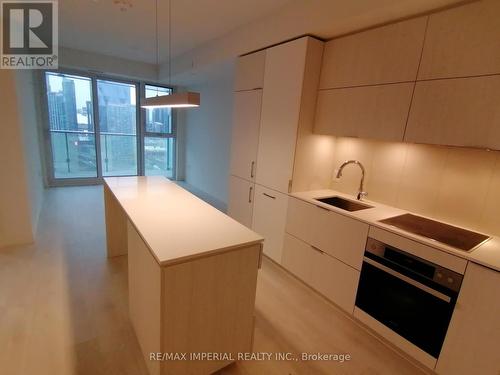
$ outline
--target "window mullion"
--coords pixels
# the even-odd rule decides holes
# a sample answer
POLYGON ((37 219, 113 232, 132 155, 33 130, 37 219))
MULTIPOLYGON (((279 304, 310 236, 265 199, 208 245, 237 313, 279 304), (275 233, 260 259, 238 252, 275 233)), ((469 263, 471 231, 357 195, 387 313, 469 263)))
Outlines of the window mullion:
POLYGON ((144 145, 145 123, 144 109, 142 109, 140 104, 141 100, 144 95, 145 86, 143 83, 139 83, 136 91, 137 121, 137 142, 138 164, 138 175, 145 176, 145 168, 144 145))
POLYGON ((92 98, 93 116, 94 120, 93 123, 94 127, 95 143, 96 151, 97 173, 97 178, 99 179, 103 177, 102 169, 101 150, 100 122, 99 115, 98 95, 97 88, 97 80, 95 76, 91 77, 92 87, 92 98))

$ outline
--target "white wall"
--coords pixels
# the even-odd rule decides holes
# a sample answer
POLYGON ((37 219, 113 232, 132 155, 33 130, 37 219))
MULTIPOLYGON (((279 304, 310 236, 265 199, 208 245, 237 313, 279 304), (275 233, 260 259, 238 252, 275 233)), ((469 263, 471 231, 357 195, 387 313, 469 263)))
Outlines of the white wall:
MULTIPOLYGON (((39 131, 41 122, 40 101, 38 72, 27 70, 9 71, 0 69, 0 124, 2 131, 0 142, 0 247, 31 243, 37 230, 39 216, 43 204, 45 192, 43 178, 41 144, 39 131)), ((99 71, 107 74, 151 81, 157 81, 157 67, 152 64, 130 61, 102 55, 69 49, 60 48, 60 65, 67 68, 99 71)))
POLYGON ((28 70, 21 70, 16 72, 16 78, 18 109, 22 128, 24 152, 26 166, 26 170, 28 189, 30 199, 32 230, 36 234, 40 212, 43 204, 45 191, 43 176, 42 161, 43 159, 41 150, 40 135, 41 124, 39 115, 40 111, 40 96, 37 94, 39 89, 36 72, 28 70))
POLYGON ((59 67, 83 70, 89 70, 112 75, 120 76, 149 81, 157 81, 158 77, 158 70, 156 65, 147 63, 123 59, 96 53, 61 47, 59 50, 59 67))
POLYGON ((29 243, 33 241, 33 221, 37 221, 38 214, 42 199, 40 178, 37 174, 40 168, 36 163, 41 160, 36 151, 36 129, 30 128, 34 124, 32 120, 34 98, 29 88, 29 80, 28 73, 21 73, 17 81, 15 71, 9 70, 0 70, 0 125, 2 132, 0 139, 0 247, 29 243), (26 104, 26 108, 18 106, 18 101, 26 104), (18 81, 22 88, 17 95, 18 81), (32 197, 35 203, 32 207, 32 197), (25 126, 27 131, 23 132, 25 126), (21 112, 18 108, 22 108, 21 112))
POLYGON ((199 108, 182 110, 184 119, 178 126, 185 126, 185 182, 208 196, 208 200, 215 201, 218 208, 227 205, 229 163, 231 140, 233 97, 233 79, 234 73, 233 64, 224 64, 217 72, 213 73, 202 83, 189 87, 190 91, 198 91, 201 95, 201 104, 199 108))

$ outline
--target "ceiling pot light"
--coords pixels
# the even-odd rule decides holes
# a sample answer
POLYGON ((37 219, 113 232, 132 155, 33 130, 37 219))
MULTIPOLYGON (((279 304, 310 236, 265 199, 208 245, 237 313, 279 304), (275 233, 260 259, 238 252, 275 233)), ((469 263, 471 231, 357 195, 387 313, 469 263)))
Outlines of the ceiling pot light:
MULTIPOLYGON (((141 107, 150 109, 159 108, 178 108, 199 107, 200 103, 200 94, 195 92, 180 92, 178 93, 172 93, 168 95, 157 96, 148 98, 143 98, 141 101, 141 107)), ((169 29, 168 36, 169 34, 168 47, 168 68, 169 86, 171 86, 171 23, 172 25, 171 16, 171 0, 168 1, 169 11, 169 29)), ((156 18, 156 61, 158 67, 159 65, 159 42, 158 19, 158 0, 156 0, 155 6, 156 18)))

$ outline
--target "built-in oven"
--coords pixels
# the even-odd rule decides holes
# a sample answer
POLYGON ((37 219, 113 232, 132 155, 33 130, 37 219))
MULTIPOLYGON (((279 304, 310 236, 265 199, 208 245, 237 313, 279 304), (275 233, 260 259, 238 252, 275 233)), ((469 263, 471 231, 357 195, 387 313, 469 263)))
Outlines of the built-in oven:
POLYGON ((369 315, 435 358, 438 358, 457 299, 463 275, 368 237, 363 261, 355 305, 369 315))

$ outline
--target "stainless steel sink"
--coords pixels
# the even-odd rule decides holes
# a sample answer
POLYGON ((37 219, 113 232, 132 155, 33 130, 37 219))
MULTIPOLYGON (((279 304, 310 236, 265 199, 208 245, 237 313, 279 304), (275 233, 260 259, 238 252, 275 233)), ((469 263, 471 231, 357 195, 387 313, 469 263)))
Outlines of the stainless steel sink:
POLYGON ((363 210, 365 209, 372 208, 372 206, 353 200, 346 199, 338 196, 330 196, 332 197, 315 198, 315 200, 350 212, 355 211, 363 210))

